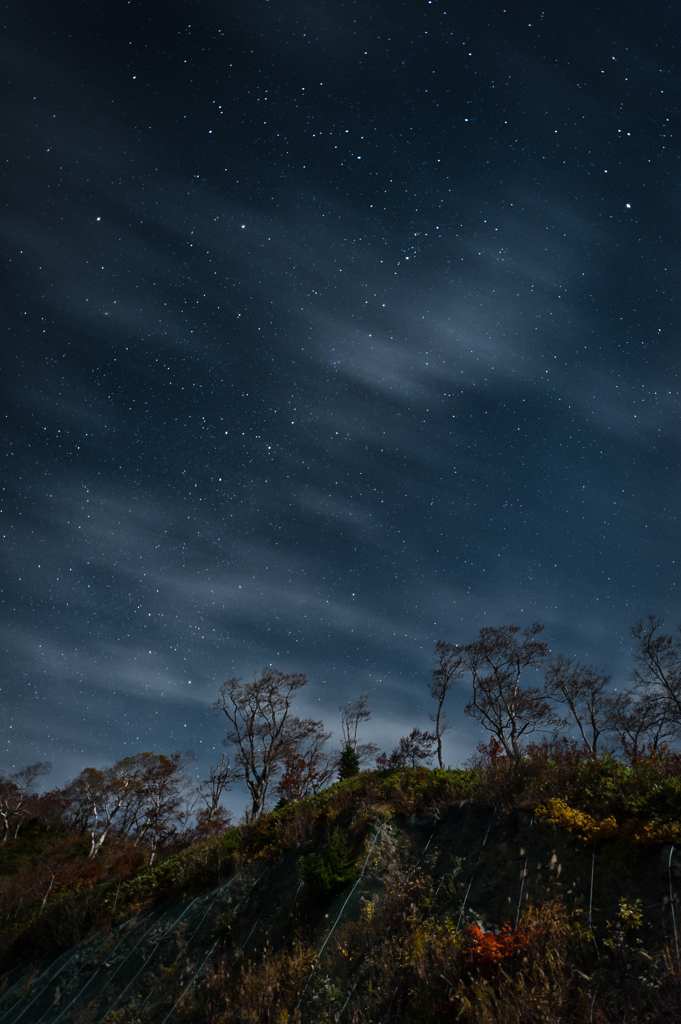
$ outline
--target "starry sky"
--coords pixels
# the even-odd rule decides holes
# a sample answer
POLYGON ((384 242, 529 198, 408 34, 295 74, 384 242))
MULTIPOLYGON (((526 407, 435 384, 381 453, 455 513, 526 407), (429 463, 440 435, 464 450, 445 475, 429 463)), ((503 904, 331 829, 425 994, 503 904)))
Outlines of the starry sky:
MULTIPOLYGON (((679 81, 676 70, 681 9, 672 3, 497 3, 490 0, 250 0, 246 2, 115 0, 105 4, 39 2, 5 7, 2 35, 3 400, 1 766, 7 769, 42 758, 54 762, 52 784, 136 750, 194 748, 204 769, 225 731, 210 709, 221 681, 270 665, 310 676, 297 712, 322 717, 338 735, 338 705, 368 691, 373 717, 363 736, 386 747, 428 716, 427 680, 435 640, 470 641, 484 624, 544 622, 550 647, 599 665, 625 684, 631 667, 628 625, 649 611, 677 623, 678 471, 679 81)), ((462 713, 464 688, 451 701, 446 760, 460 764, 482 735, 462 713)))

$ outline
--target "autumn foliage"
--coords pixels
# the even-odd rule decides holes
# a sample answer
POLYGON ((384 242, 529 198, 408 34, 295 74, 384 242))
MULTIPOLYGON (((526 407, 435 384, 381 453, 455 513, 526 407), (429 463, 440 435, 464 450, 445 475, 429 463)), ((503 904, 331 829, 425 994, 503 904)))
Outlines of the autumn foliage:
POLYGON ((476 925, 472 925, 467 929, 469 946, 467 962, 471 969, 489 978, 497 967, 502 967, 507 969, 527 951, 530 935, 524 927, 513 928, 507 921, 496 935, 493 931, 484 932, 476 925))

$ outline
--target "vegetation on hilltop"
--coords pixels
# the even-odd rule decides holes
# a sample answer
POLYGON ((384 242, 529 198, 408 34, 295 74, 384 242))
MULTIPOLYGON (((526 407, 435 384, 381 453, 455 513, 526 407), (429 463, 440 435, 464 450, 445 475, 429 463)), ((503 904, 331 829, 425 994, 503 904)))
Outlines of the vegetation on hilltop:
MULTIPOLYGON (((485 830, 534 813, 535 846, 568 843, 587 878, 591 852, 598 842, 599 862, 619 876, 622 856, 650 865, 673 830, 681 831, 681 765, 679 757, 663 752, 627 764, 608 755, 591 759, 575 746, 544 744, 531 749, 518 767, 488 744, 465 771, 416 768, 366 772, 216 835, 191 842, 148 866, 111 845, 99 878, 89 874, 100 860, 88 858, 88 843, 72 851, 73 880, 41 908, 8 915, 3 904, 2 959, 7 966, 28 956, 67 948, 95 930, 115 936, 122 923, 178 900, 179 907, 240 877, 243 899, 256 899, 243 925, 231 910, 205 940, 216 954, 175 1012, 175 1022, 332 1021, 351 993, 352 1020, 450 1021, 640 1021, 677 1020, 679 969, 667 936, 656 941, 637 898, 624 896, 610 908, 609 919, 594 934, 583 906, 572 905, 569 894, 549 885, 543 899, 526 900, 497 921, 467 915, 465 901, 481 852, 465 861, 466 843, 453 858, 455 830, 447 822, 468 815, 484 848, 485 830), (615 822, 621 832, 587 833, 586 821, 615 822), (424 839, 411 840, 409 822, 429 821, 424 839), (360 901, 353 913, 343 914, 343 907, 360 882, 360 901), (573 815, 555 824, 555 800, 573 815), (263 927, 259 940, 243 952, 250 932, 263 927), (252 886, 262 878, 261 896, 248 897, 252 886), (598 1015, 589 1016, 598 991, 598 1015), (334 921, 333 942, 324 945, 334 921), (315 965, 323 947, 323 969, 315 965)), ((63 841, 35 825, 28 827, 14 849, 13 878, 55 856, 63 841)), ((477 870, 496 883, 500 868, 494 857, 477 870)), ((116 1021, 157 1020, 135 1016, 135 1001, 116 1021)), ((154 996, 165 1013, 169 1010, 160 987, 154 996)))
MULTIPOLYGON (((330 752, 323 722, 295 717, 292 704, 306 677, 266 669, 249 682, 231 678, 221 689, 215 710, 229 720, 225 753, 198 788, 187 775, 191 752, 133 754, 106 768, 86 768, 68 785, 39 794, 35 789, 47 766, 37 764, 0 779, 0 955, 5 966, 60 952, 97 932, 104 935, 171 901, 196 900, 203 891, 275 872, 290 909, 254 954, 245 957, 236 918, 225 918, 188 997, 172 1010, 177 1022, 334 1020, 344 1011, 347 1020, 462 1021, 681 1021, 679 964, 666 935, 653 942, 642 906, 624 893, 597 935, 583 908, 554 886, 524 905, 522 885, 515 920, 472 920, 455 866, 444 870, 446 842, 433 860, 396 854, 355 916, 340 918, 324 964, 327 982, 318 975, 324 908, 365 882, 374 846, 385 854, 387 823, 431 815, 435 824, 461 812, 502 823, 525 813, 536 835, 561 836, 578 860, 596 856, 653 864, 656 848, 669 847, 669 893, 674 907, 671 867, 674 844, 681 840, 681 756, 668 746, 681 728, 681 648, 677 635, 663 633, 660 619, 632 626, 636 663, 632 689, 612 694, 607 674, 548 652, 539 627, 485 627, 471 645, 437 644, 429 689, 435 702, 434 733, 414 728, 389 754, 360 739, 359 728, 370 716, 366 696, 341 708, 342 749, 330 752), (463 770, 442 767, 442 738, 446 730, 445 699, 467 677, 473 690, 466 711, 491 734, 463 770), (241 824, 232 825, 221 799, 234 782, 244 783, 252 800, 241 824), (344 1009, 333 978, 356 977, 344 1009)), ((116 1010, 116 1021, 137 1020, 132 1002, 129 1016, 116 1010)), ((270 919, 265 903, 251 929, 270 919)))

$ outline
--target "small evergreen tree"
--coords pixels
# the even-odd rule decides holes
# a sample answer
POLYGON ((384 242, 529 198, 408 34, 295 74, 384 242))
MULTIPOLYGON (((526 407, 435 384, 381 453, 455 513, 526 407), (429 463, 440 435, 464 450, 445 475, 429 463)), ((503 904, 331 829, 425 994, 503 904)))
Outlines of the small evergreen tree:
POLYGON ((340 780, 345 780, 359 774, 360 770, 360 760, 356 748, 350 743, 346 743, 341 753, 338 763, 338 776, 340 780))
POLYGON ((327 844, 320 854, 313 854, 303 859, 302 864, 304 876, 312 891, 322 896, 332 894, 341 889, 357 875, 356 858, 347 837, 340 829, 336 827, 327 844))

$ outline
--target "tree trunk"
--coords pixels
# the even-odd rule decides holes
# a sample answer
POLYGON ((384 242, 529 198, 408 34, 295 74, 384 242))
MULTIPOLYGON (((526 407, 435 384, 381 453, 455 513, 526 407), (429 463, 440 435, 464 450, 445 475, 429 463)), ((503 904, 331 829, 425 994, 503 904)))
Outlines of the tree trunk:
POLYGON ((438 766, 441 770, 443 767, 442 748, 441 723, 441 717, 444 698, 444 694, 438 703, 438 708, 436 718, 436 728, 437 748, 438 766))
POLYGON ((104 843, 108 833, 108 829, 106 829, 97 839, 93 833, 91 839, 91 847, 88 855, 88 859, 94 859, 104 843))
POLYGON ((50 883, 46 892, 43 898, 42 902, 38 916, 40 916, 43 912, 48 898, 50 894, 54 884, 56 874, 52 873, 50 883))

